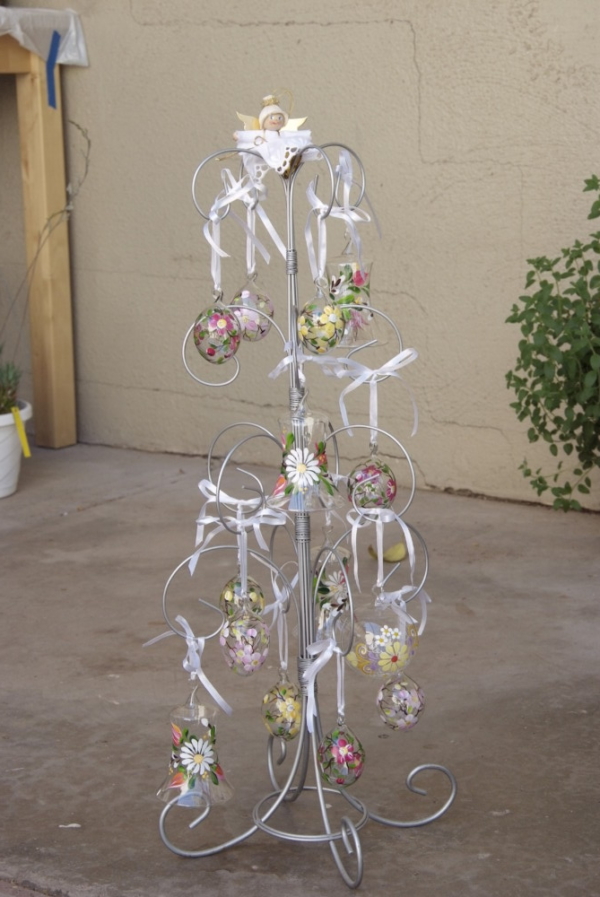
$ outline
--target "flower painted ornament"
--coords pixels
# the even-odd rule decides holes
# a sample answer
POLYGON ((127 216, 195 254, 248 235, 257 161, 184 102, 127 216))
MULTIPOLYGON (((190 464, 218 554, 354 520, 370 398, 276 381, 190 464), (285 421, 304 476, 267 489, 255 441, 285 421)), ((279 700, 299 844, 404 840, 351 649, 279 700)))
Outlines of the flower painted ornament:
POLYGON ((168 775, 156 795, 167 804, 178 795, 177 806, 197 808, 224 802, 230 799, 234 792, 220 765, 216 745, 216 730, 214 722, 217 712, 213 706, 201 703, 197 697, 197 684, 192 690, 185 704, 174 709, 170 716, 172 743, 168 775))
POLYGON ((348 579, 351 556, 350 548, 343 544, 334 547, 331 534, 333 529, 328 515, 328 523, 323 529, 325 538, 322 548, 312 552, 313 566, 313 590, 316 608, 317 620, 316 640, 333 636, 333 627, 337 619, 349 605, 349 596, 348 579))
POLYGON ((327 265, 329 297, 332 304, 339 307, 344 323, 344 334, 340 345, 345 346, 354 345, 370 323, 373 316, 372 312, 365 307, 370 305, 371 274, 372 262, 357 261, 352 255, 342 255, 336 259, 332 259, 327 265))
POLYGON ((319 293, 313 300, 306 304, 299 315, 297 325, 299 341, 303 347, 313 354, 318 355, 323 354, 336 347, 343 339, 345 323, 340 310, 319 293))
POLYGON ((239 571, 222 588, 219 598, 219 606, 227 618, 232 618, 241 611, 246 598, 250 611, 259 617, 265 606, 265 598, 261 587, 256 580, 247 575, 247 587, 245 596, 242 587, 242 581, 241 572, 239 571))
POLYGON ((218 303, 204 310, 197 318, 193 328, 193 335, 194 343, 200 355, 212 364, 223 364, 237 353, 242 335, 240 324, 236 316, 218 303))
POLYGON ((363 772, 365 760, 365 750, 357 737, 342 720, 323 738, 318 747, 318 760, 323 781, 327 784, 336 787, 347 787, 355 783, 363 772))
POLYGON ((261 341, 268 334, 271 328, 271 320, 274 315, 274 306, 272 300, 265 294, 258 291, 254 283, 250 282, 244 287, 238 291, 230 303, 233 313, 237 320, 243 339, 253 342, 261 341))
POLYGON ((377 698, 377 704, 380 716, 387 727, 400 731, 406 731, 416 726, 425 707, 425 697, 420 687, 410 678, 403 673, 399 673, 387 680, 379 691, 377 698))
POLYGON ((391 507, 397 492, 397 483, 395 475, 389 465, 380 458, 373 452, 369 458, 355 466, 348 476, 347 487, 349 500, 360 509, 387 508, 391 507))
POLYGON ((354 616, 352 648, 346 657, 347 664, 358 672, 371 677, 386 678, 405 669, 413 658, 419 645, 419 633, 417 625, 406 613, 402 619, 393 609, 374 606, 369 610, 364 611, 365 617, 364 622, 354 616))
POLYGON ((269 733, 275 737, 279 737, 287 741, 293 740, 300 732, 302 716, 302 701, 298 687, 288 679, 286 671, 281 669, 279 681, 264 695, 261 707, 261 711, 264 723, 269 733))
POLYGON ((281 434, 283 454, 280 473, 269 503, 276 507, 287 506, 289 511, 311 511, 331 509, 340 503, 341 498, 329 472, 326 445, 327 422, 314 417, 311 413, 306 411, 297 418, 287 418, 281 421, 281 434))
POLYGON ((219 641, 227 664, 236 674, 244 677, 250 675, 259 669, 264 663, 268 654, 270 639, 270 633, 268 625, 258 616, 252 612, 249 606, 248 599, 243 599, 241 608, 234 616, 225 620, 219 637, 219 641))

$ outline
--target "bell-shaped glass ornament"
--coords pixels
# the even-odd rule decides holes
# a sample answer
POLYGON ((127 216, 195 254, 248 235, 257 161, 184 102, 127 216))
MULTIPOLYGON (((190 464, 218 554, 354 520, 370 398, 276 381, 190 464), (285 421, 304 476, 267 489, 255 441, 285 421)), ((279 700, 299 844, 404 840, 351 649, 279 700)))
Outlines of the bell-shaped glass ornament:
POLYGON ((298 337, 302 346, 310 352, 317 355, 323 354, 337 346, 343 338, 345 323, 340 310, 334 305, 319 291, 316 297, 304 306, 298 318, 298 337))
POLYGON ((219 606, 229 619, 238 614, 242 606, 244 597, 247 599, 251 612, 259 617, 265 606, 265 598, 261 587, 256 580, 247 575, 247 588, 245 597, 243 594, 241 576, 240 570, 237 575, 233 577, 223 586, 219 598, 219 606))
POLYGON ((242 599, 242 607, 232 618, 226 619, 220 632, 219 639, 225 659, 229 668, 241 676, 249 676, 262 666, 267 657, 270 639, 269 626, 251 611, 247 599, 242 599))
POLYGON ((403 673, 399 673, 387 680, 379 691, 377 698, 377 704, 381 718, 386 725, 395 730, 405 731, 414 727, 419 720, 425 706, 425 700, 423 692, 416 682, 403 673))
MULTIPOLYGON (((381 678, 385 678, 401 671, 410 663, 419 645, 418 627, 407 615, 403 617, 390 607, 372 607, 362 612, 362 620, 354 614, 353 629, 353 643, 350 651, 346 656, 346 661, 351 667, 364 675, 381 678)), ((344 630, 350 625, 350 621, 341 620, 341 626, 344 630)))
POLYGON ((287 741, 294 739, 300 731, 302 712, 302 702, 298 687, 288 679, 286 672, 282 669, 279 681, 264 695, 261 710, 267 730, 274 736, 279 737, 287 741))
POLYGON ((156 795, 165 802, 169 802, 179 795, 178 806, 196 808, 227 801, 234 793, 219 763, 216 745, 216 730, 214 722, 217 712, 211 705, 201 703, 197 697, 198 686, 194 686, 185 704, 174 709, 170 716, 172 739, 172 748, 168 775, 156 795))
POLYGON ((372 318, 372 312, 362 306, 370 306, 371 271, 373 262, 367 261, 359 261, 351 254, 343 254, 339 257, 330 259, 327 266, 327 274, 329 286, 329 297, 334 306, 338 306, 344 321, 344 333, 340 346, 347 346, 354 345, 360 338, 366 338, 365 330, 368 326, 372 318))
POLYGON ((326 445, 327 422, 314 416, 306 410, 299 418, 285 418, 280 421, 283 453, 280 475, 269 502, 274 507, 286 507, 291 511, 307 511, 328 510, 341 504, 341 498, 329 472, 326 445))
POLYGON ((390 508, 396 495, 397 489, 396 477, 388 464, 382 460, 373 451, 368 459, 357 464, 350 473, 347 480, 348 498, 360 509, 383 508, 390 508))
POLYGON ((331 540, 331 526, 324 527, 325 541, 321 549, 316 549, 312 551, 313 589, 316 606, 317 620, 316 640, 332 637, 333 627, 337 618, 343 613, 349 602, 348 579, 348 572, 352 553, 347 545, 338 545, 334 552, 331 540))
POLYGON ((235 307, 233 313, 237 320, 244 339, 249 341, 256 342, 262 339, 268 334, 271 327, 271 320, 274 315, 274 306, 272 300, 264 293, 258 289, 254 280, 250 280, 242 289, 238 290, 230 304, 235 307))
POLYGON ((204 310, 197 318, 193 328, 193 337, 196 348, 202 357, 214 364, 223 364, 236 354, 240 344, 242 333, 239 322, 234 314, 226 309, 220 304, 216 304, 204 310))
POLYGON ((318 760, 322 778, 326 783, 335 787, 346 787, 352 785, 362 774, 365 761, 365 752, 358 738, 344 722, 339 722, 337 726, 324 736, 318 747, 318 760))

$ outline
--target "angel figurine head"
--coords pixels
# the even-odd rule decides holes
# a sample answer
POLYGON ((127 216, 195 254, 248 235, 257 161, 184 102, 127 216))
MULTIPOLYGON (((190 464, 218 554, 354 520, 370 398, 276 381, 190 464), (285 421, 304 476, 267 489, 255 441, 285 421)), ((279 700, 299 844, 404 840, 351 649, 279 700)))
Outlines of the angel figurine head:
POLYGON ((281 131, 298 131, 306 121, 306 117, 291 119, 288 114, 279 104, 279 97, 269 94, 262 99, 262 107, 258 117, 237 113, 237 117, 244 123, 244 131, 270 131, 274 136, 281 131))
POLYGON ((260 128, 264 130, 276 131, 278 132, 284 128, 287 123, 289 116, 279 105, 273 102, 274 98, 270 96, 263 99, 263 106, 258 117, 260 128))

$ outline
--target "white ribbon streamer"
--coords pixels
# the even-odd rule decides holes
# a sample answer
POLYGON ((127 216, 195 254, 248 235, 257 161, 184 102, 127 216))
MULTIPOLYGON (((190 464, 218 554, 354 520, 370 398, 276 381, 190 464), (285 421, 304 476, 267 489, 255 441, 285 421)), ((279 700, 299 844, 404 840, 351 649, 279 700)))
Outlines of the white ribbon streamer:
MULTIPOLYGON (((416 555, 411 531, 400 515, 396 514, 393 509, 378 508, 366 509, 357 508, 347 513, 346 518, 351 526, 351 539, 354 562, 353 574, 358 590, 360 586, 358 575, 358 561, 357 540, 358 530, 375 522, 378 550, 378 567, 377 586, 381 585, 383 581, 383 524, 395 522, 401 527, 406 545, 412 582, 414 574, 416 559, 416 555)), ((409 587, 414 591, 414 585, 409 587)))
POLYGON ((307 686, 307 717, 306 721, 308 730, 311 734, 314 730, 314 720, 317 711, 316 704, 316 693, 315 689, 317 676, 330 660, 334 653, 341 654, 341 650, 332 638, 328 638, 314 643, 307 648, 307 652, 310 656, 315 658, 312 662, 306 669, 304 673, 304 680, 307 686))

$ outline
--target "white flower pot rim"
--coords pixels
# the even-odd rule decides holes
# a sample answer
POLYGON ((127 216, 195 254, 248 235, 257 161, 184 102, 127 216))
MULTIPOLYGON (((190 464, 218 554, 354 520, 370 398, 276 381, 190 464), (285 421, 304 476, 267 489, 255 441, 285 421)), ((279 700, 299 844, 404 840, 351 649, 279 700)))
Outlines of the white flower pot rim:
MULTIPOLYGON (((29 420, 32 416, 32 406, 28 401, 18 399, 17 402, 22 420, 25 421, 29 420)), ((7 412, 9 413, 0 414, 0 427, 14 425, 14 418, 12 412, 7 412)))

